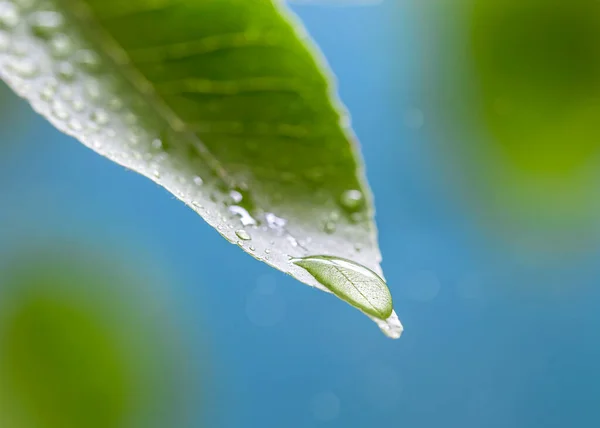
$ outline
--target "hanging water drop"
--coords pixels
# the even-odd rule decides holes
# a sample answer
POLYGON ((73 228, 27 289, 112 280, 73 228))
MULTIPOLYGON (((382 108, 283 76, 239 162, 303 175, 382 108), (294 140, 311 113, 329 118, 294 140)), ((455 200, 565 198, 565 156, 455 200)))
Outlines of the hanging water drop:
POLYGON ((372 317, 387 335, 395 338, 399 337, 402 331, 402 327, 393 311, 392 297, 386 284, 376 273, 365 267, 349 260, 331 256, 310 256, 303 258, 292 259, 291 262, 304 269, 322 285, 338 297, 372 317))
POLYGON ((236 236, 242 240, 251 240, 251 236, 245 230, 241 230, 241 229, 235 231, 236 236))

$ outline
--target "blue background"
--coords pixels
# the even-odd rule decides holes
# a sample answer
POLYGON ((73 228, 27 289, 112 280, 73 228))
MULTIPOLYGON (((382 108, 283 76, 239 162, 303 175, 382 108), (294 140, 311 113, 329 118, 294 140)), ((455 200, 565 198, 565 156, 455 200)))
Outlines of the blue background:
POLYGON ((261 428, 341 427, 480 428, 592 427, 600 425, 600 347, 597 333, 600 319, 595 246, 573 257, 544 259, 517 249, 518 236, 506 236, 502 243, 477 222, 477 215, 448 186, 445 174, 431 155, 441 133, 431 127, 422 88, 427 86, 420 71, 423 23, 412 3, 388 1, 379 6, 351 7, 294 6, 338 77, 341 96, 350 111, 363 149, 369 180, 375 195, 383 265, 405 332, 398 342, 385 338, 361 313, 260 263, 223 239, 194 213, 166 191, 138 175, 112 163, 52 128, 19 100, 4 115, 0 138, 4 145, 0 165, 0 256, 7 257, 18 248, 53 242, 71 242, 116 256, 133 270, 159 271, 162 290, 175 301, 172 318, 180 321, 183 336, 208 374, 200 380, 203 393, 189 407, 190 427, 261 428), (417 114, 416 124, 406 116, 417 114))

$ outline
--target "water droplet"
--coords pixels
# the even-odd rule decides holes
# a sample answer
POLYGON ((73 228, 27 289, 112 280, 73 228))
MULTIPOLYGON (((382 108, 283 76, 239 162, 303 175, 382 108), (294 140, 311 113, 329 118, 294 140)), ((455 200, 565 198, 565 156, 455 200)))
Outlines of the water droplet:
POLYGON ((162 147, 162 142, 161 140, 157 138, 152 141, 152 147, 157 150, 161 149, 162 147))
POLYGON ((357 224, 364 220, 365 220, 365 216, 363 213, 359 212, 356 212, 351 214, 350 219, 353 224, 357 224))
POLYGON ((55 94, 55 90, 52 86, 48 85, 46 85, 42 90, 40 93, 40 97, 44 100, 47 101, 51 101, 55 94))
POLYGON ((364 201, 364 197, 361 191, 354 189, 350 190, 346 190, 341 196, 340 201, 344 208, 350 211, 355 211, 359 209, 363 205, 364 201))
POLYGON ((38 65, 32 59, 22 58, 24 59, 14 60, 9 63, 9 67, 22 78, 30 78, 36 76, 39 71, 38 65))
POLYGON ((52 11, 40 11, 35 13, 31 16, 30 21, 31 29, 36 36, 44 38, 49 38, 59 30, 63 25, 64 21, 62 16, 60 13, 52 11))
POLYGON ((263 251, 267 254, 270 254, 271 252, 271 250, 270 249, 266 249, 263 251))
POLYGON ((201 186, 203 183, 203 181, 201 177, 197 176, 196 175, 193 179, 194 184, 198 185, 196 186, 201 186))
POLYGON ((240 221, 244 227, 245 226, 256 225, 257 223, 255 219, 249 214, 247 210, 240 206, 234 205, 233 205, 228 208, 230 212, 239 217, 240 221))
POLYGON ((265 216, 266 221, 269 228, 277 230, 282 230, 285 226, 287 222, 286 221, 286 220, 282 218, 277 216, 273 213, 266 213, 265 216))
POLYGON ((75 61, 83 68, 90 72, 95 72, 100 68, 101 62, 100 57, 95 52, 90 50, 85 49, 77 52, 75 56, 75 61))
POLYGON ((236 236, 242 240, 251 240, 251 236, 244 230, 240 230, 242 229, 235 231, 236 236))
POLYGON ((235 190, 231 190, 229 193, 230 198, 233 204, 238 204, 243 200, 243 196, 239 191, 235 190))
POLYGON ((249 246, 249 250, 251 251, 255 251, 257 249, 253 246, 249 246))
POLYGON ((310 256, 304 258, 292 259, 291 262, 305 269, 322 285, 341 299, 374 318, 383 321, 388 319, 392 316, 393 310, 392 297, 386 284, 376 273, 365 267, 349 260, 330 256, 310 256))
POLYGON ((75 75, 75 70, 71 63, 64 61, 65 62, 60 62, 57 66, 57 71, 58 77, 65 81, 70 81, 74 79, 75 75))
POLYGON ((74 118, 73 118, 69 121, 68 125, 71 130, 79 132, 83 129, 83 127, 80 121, 74 118))
POLYGON ((85 91, 86 93, 92 101, 100 99, 101 95, 101 91, 99 83, 95 80, 94 79, 90 79, 85 82, 85 91))
POLYGON ((324 226, 324 231, 329 234, 331 234, 335 232, 337 227, 336 223, 332 221, 327 221, 324 226))
POLYGON ((112 99, 108 101, 108 108, 113 111, 118 111, 123 107, 123 103, 120 99, 116 98, 112 98, 112 99))
POLYGON ((98 109, 91 114, 91 118, 96 124, 101 125, 99 126, 106 125, 109 121, 109 117, 108 113, 104 110, 102 109, 98 109))
POLYGON ((19 21, 19 14, 17 9, 11 2, 7 1, 0 1, 0 27, 8 28, 12 28, 16 26, 19 21))
POLYGON ((72 105, 75 112, 82 112, 85 108, 85 104, 81 98, 76 98, 71 101, 71 105, 72 105))
POLYGON ((72 43, 70 38, 65 34, 59 33, 52 38, 49 43, 50 51, 53 56, 57 58, 64 58, 71 54, 72 48, 72 43))
POLYGON ((69 114, 64 104, 58 101, 55 101, 52 106, 52 114, 57 118, 61 120, 65 120, 69 118, 69 114))

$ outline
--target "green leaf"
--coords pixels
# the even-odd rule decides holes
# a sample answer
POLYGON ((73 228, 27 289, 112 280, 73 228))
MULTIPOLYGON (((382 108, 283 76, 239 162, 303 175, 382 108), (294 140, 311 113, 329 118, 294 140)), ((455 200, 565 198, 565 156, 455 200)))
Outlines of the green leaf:
POLYGON ((370 192, 365 179, 359 152, 346 114, 336 96, 333 80, 304 30, 280 1, 270 0, 0 0, 0 76, 58 128, 111 160, 153 179, 191 207, 226 238, 255 257, 323 291, 331 291, 290 259, 322 254, 348 259, 382 275, 370 192))

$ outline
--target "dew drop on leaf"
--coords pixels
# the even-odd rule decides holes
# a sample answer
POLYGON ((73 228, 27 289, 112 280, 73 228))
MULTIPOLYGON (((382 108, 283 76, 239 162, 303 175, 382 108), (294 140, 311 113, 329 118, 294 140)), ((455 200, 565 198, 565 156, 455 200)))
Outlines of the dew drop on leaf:
POLYGON ((30 19, 31 29, 36 36, 43 38, 50 38, 60 30, 63 25, 63 18, 61 14, 53 11, 41 11, 33 14, 30 19))
POLYGON ((58 33, 50 40, 49 44, 51 55, 57 58, 64 58, 70 55, 72 51, 72 43, 70 38, 66 34, 58 33))
POLYGON ((341 196, 340 201, 342 206, 346 209, 350 211, 354 211, 360 208, 364 202, 364 197, 361 191, 353 189, 354 190, 348 190, 344 192, 341 196))
POLYGON ((19 14, 15 6, 11 2, 5 1, 0 1, 0 27, 7 28, 13 28, 18 24, 19 20, 19 14))
POLYGON ((73 65, 68 62, 62 62, 57 65, 57 74, 59 78, 65 81, 70 81, 74 79, 75 75, 75 71, 73 65))
POLYGON ((235 231, 236 236, 242 240, 250 240, 251 238, 251 236, 244 230, 240 230, 242 229, 235 231))
POLYGON ((332 256, 323 255, 292 259, 291 262, 303 268, 321 284, 338 297, 372 317, 387 336, 395 338, 399 337, 403 328, 393 310, 392 298, 389 289, 381 277, 369 269, 352 261, 332 256))
POLYGON ((337 227, 335 222, 331 221, 327 221, 324 226, 324 231, 329 234, 331 234, 335 232, 337 227))
POLYGON ((94 122, 99 125, 106 125, 109 121, 109 116, 106 111, 102 110, 103 109, 98 109, 92 113, 91 117, 94 122))

